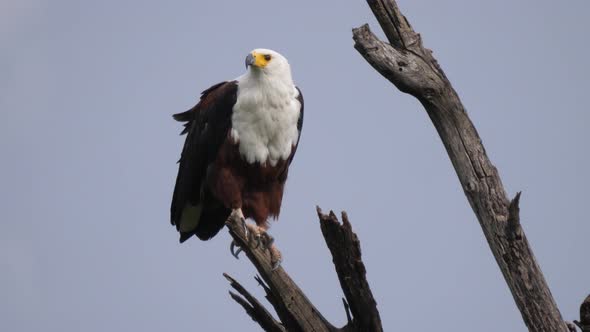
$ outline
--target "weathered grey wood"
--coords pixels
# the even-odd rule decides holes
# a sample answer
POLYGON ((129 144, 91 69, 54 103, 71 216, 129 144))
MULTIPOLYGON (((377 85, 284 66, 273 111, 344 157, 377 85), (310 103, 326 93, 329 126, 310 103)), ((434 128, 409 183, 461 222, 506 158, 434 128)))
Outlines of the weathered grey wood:
POLYGON ((468 116, 457 94, 430 51, 423 47, 420 35, 413 30, 407 19, 403 16, 394 0, 366 0, 387 36, 389 43, 380 41, 371 31, 367 25, 353 30, 354 46, 370 65, 403 92, 411 94, 421 102, 439 134, 455 169, 464 192, 479 221, 494 256, 510 289, 526 325, 530 331, 567 332, 568 328, 563 320, 521 227, 518 212, 519 195, 512 201, 507 197, 498 172, 487 156, 485 149, 475 128, 468 116))
POLYGON ((283 325, 287 331, 308 331, 327 332, 336 330, 321 314, 313 305, 282 267, 272 272, 272 266, 269 252, 261 246, 254 248, 247 245, 244 230, 240 221, 230 217, 227 223, 230 233, 233 238, 243 249, 248 258, 256 268, 262 278, 268 286, 267 291, 267 296, 272 296, 275 300, 270 302, 274 307, 283 325))
POLYGON ((307 298, 299 288, 282 268, 272 272, 269 253, 261 247, 255 248, 246 245, 242 223, 233 216, 228 220, 227 225, 234 240, 242 247, 248 258, 254 265, 260 274, 256 279, 263 288, 269 301, 279 316, 280 322, 274 319, 270 313, 243 287, 234 279, 228 275, 224 275, 231 285, 240 295, 230 292, 230 296, 245 309, 249 316, 254 320, 266 331, 300 331, 304 332, 319 331, 344 332, 376 332, 383 331, 379 314, 376 304, 366 278, 366 270, 361 258, 360 243, 345 213, 343 213, 343 223, 339 222, 333 212, 325 215, 317 208, 321 229, 332 256, 336 271, 352 313, 348 312, 347 304, 344 300, 348 322, 343 328, 337 328, 329 323, 307 298))
POLYGON ((348 303, 352 316, 352 326, 359 331, 371 331, 378 332, 383 331, 380 317, 377 306, 366 278, 366 270, 361 258, 361 254, 360 243, 357 236, 353 231, 347 215, 344 211, 342 214, 342 225, 338 220, 336 216, 331 210, 329 214, 323 214, 318 206, 317 211, 320 222, 322 232, 327 245, 330 250, 340 283, 348 303))
POLYGON ((580 307, 580 319, 579 321, 575 320, 574 322, 582 331, 583 332, 590 332, 590 295, 588 295, 580 307))
POLYGON ((226 273, 223 273, 224 277, 230 282, 230 285, 241 295, 238 295, 230 291, 230 296, 243 307, 249 316, 255 321, 267 332, 286 332, 285 328, 278 322, 272 316, 257 299, 252 296, 242 285, 226 273))

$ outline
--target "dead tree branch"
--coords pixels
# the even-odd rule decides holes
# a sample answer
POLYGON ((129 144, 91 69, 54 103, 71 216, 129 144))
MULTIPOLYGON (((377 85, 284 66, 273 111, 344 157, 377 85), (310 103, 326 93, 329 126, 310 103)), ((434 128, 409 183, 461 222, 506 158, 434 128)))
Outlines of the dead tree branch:
POLYGON ((334 213, 324 214, 317 208, 321 228, 328 247, 332 255, 337 274, 346 298, 344 301, 348 322, 343 328, 337 328, 326 320, 289 276, 281 266, 278 270, 272 271, 269 253, 261 246, 254 248, 247 245, 241 221, 231 218, 227 223, 231 236, 240 245, 247 256, 257 269, 261 277, 256 279, 265 291, 267 300, 271 303, 281 322, 274 319, 270 313, 243 287, 234 279, 228 275, 224 275, 231 285, 240 295, 230 292, 231 297, 244 308, 250 317, 255 321, 266 331, 300 331, 304 332, 313 331, 340 331, 344 332, 363 331, 383 331, 379 314, 376 304, 366 278, 366 270, 361 257, 360 243, 350 224, 347 216, 344 212, 342 225, 334 213))
POLYGON ((230 296, 243 307, 249 316, 263 327, 265 331, 272 332, 285 332, 283 325, 276 321, 272 316, 257 299, 252 296, 244 287, 226 273, 223 273, 224 277, 230 282, 230 285, 241 295, 238 295, 230 291, 230 296))
MULTIPOLYGON (((287 331, 333 331, 334 329, 313 305, 301 290, 284 270, 281 266, 277 270, 273 271, 269 253, 261 246, 254 248, 250 247, 245 237, 244 230, 240 221, 231 218, 227 224, 232 237, 240 246, 257 269, 260 275, 268 287, 265 287, 269 301, 273 306, 280 319, 282 324, 287 331)), ((267 325, 265 321, 254 318, 266 331, 272 331, 273 326, 267 325)), ((253 307, 257 306, 250 302, 253 307)))
POLYGON ((356 235, 353 231, 347 215, 344 211, 342 214, 342 225, 338 220, 335 214, 331 212, 327 215, 322 213, 321 209, 318 206, 317 211, 320 222, 322 233, 330 250, 339 280, 350 309, 354 318, 353 323, 361 331, 383 331, 377 305, 374 299, 366 278, 366 270, 361 258, 360 243, 356 235))
POLYGON ((580 307, 580 321, 575 320, 574 322, 582 331, 583 332, 590 332, 590 295, 588 295, 580 307))
POLYGON ((460 99, 429 49, 424 48, 420 35, 416 33, 401 12, 394 0, 366 0, 371 8, 388 39, 388 43, 380 40, 374 35, 366 24, 353 30, 354 46, 370 65, 400 90, 415 97, 421 102, 439 134, 455 169, 465 194, 479 221, 488 243, 510 289, 527 327, 532 331, 567 332, 568 328, 562 318, 543 275, 536 261, 520 223, 518 203, 520 198, 520 193, 512 200, 508 198, 497 170, 488 157, 477 131, 468 116, 460 99))

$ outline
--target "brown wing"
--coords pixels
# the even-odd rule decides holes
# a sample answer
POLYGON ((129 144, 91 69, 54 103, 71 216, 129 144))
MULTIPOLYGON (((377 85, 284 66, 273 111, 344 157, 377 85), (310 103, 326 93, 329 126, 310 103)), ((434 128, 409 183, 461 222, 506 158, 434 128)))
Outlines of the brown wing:
POLYGON ((237 81, 231 81, 217 84, 204 91, 198 104, 188 111, 174 115, 174 120, 185 122, 185 127, 181 134, 187 134, 179 163, 179 169, 171 205, 171 222, 180 233, 180 242, 183 242, 196 233, 200 239, 208 239, 215 235, 223 226, 215 222, 220 219, 225 220, 230 212, 216 201, 204 186, 207 168, 214 160, 231 126, 232 110, 237 98, 237 81), (188 214, 190 210, 193 215, 183 217, 183 212, 188 214), (193 224, 198 225, 193 230, 189 227, 193 224))

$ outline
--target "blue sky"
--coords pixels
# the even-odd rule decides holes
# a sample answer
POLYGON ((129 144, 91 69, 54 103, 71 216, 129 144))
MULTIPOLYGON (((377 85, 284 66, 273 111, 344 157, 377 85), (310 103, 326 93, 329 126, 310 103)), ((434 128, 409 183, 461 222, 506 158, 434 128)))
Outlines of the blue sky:
MULTIPOLYGON (((278 50, 290 60, 295 80, 305 95, 306 113, 301 143, 290 173, 280 220, 270 229, 285 257, 284 267, 332 323, 346 323, 336 276, 319 230, 314 207, 347 211, 361 240, 368 275, 386 330, 406 330, 435 322, 440 330, 526 331, 519 314, 431 122, 416 100, 398 91, 369 66, 352 48, 351 29, 368 21, 375 31, 379 29, 364 1, 172 1, 92 1, 4 0, 0 5, 0 219, 0 329, 8 331, 165 331, 259 331, 258 326, 229 298, 223 272, 228 272, 261 298, 262 292, 253 279, 256 270, 245 260, 234 260, 229 253, 230 237, 224 232, 210 242, 191 241, 179 246, 168 212, 183 136, 170 115, 194 106, 200 92, 214 83, 241 75, 244 58, 251 49, 262 47, 278 50)), ((399 0, 402 10, 433 51, 461 97, 510 195, 522 190, 521 217, 528 238, 565 319, 577 318, 579 304, 590 291, 590 267, 587 255, 590 162, 587 145, 590 138, 587 100, 590 50, 587 44, 589 2, 581 0, 564 2, 534 1, 399 0)))

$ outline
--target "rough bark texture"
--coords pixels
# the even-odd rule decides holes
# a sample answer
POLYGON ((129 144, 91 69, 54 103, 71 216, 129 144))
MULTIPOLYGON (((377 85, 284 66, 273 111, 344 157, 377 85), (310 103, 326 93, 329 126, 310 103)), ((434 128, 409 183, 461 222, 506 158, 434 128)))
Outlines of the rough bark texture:
POLYGON ((366 270, 364 264, 361 259, 360 243, 356 235, 353 231, 347 215, 344 211, 342 214, 342 225, 338 220, 335 214, 331 212, 327 215, 322 213, 318 206, 317 210, 322 232, 333 258, 334 263, 341 287, 344 293, 353 317, 352 323, 358 331, 372 331, 379 332, 383 330, 376 302, 374 299, 366 278, 366 270))
POLYGON ((590 295, 588 295, 582 304, 580 308, 580 319, 579 321, 575 320, 574 323, 584 332, 590 332, 590 295))
POLYGON ((230 282, 230 284, 241 296, 238 295, 230 291, 230 295, 237 303, 241 305, 252 319, 257 322, 268 332, 284 332, 286 331, 283 325, 277 321, 272 316, 257 299, 252 296, 244 287, 226 273, 223 273, 224 277, 230 282))
POLYGON ((565 332, 569 329, 561 316, 520 224, 518 204, 520 193, 511 201, 507 196, 497 170, 487 156, 478 133, 468 116, 456 92, 433 56, 431 51, 424 48, 419 34, 415 32, 400 11, 394 0, 367 0, 390 43, 382 42, 373 34, 367 25, 353 30, 354 47, 374 68, 403 92, 413 95, 422 103, 440 136, 455 169, 465 194, 479 221, 494 256, 503 274, 526 325, 530 331, 565 332))
POLYGON ((337 328, 327 321, 282 268, 272 271, 269 252, 261 247, 254 248, 247 246, 241 221, 230 218, 227 223, 231 236, 243 249, 249 259, 257 269, 261 277, 255 277, 265 291, 267 299, 274 308, 281 322, 273 318, 263 305, 233 278, 226 274, 224 275, 231 285, 240 295, 230 292, 230 296, 243 307, 250 317, 255 321, 266 331, 278 332, 285 331, 340 331, 344 332, 363 331, 383 331, 379 314, 376 304, 366 278, 366 270, 361 258, 360 243, 344 212, 342 225, 332 211, 327 216, 317 209, 321 228, 328 247, 332 255, 335 268, 347 301, 343 300, 347 316, 348 322, 343 328, 337 328))
MULTIPOLYGON (((324 318, 290 277, 281 266, 273 272, 269 252, 261 246, 254 248, 249 247, 245 238, 244 230, 240 221, 230 218, 227 224, 233 238, 240 246, 257 269, 261 277, 268 286, 264 288, 267 294, 267 298, 275 309, 283 325, 287 331, 319 331, 326 332, 334 330, 333 326, 324 318)), ((268 325, 265 320, 260 320, 251 315, 266 331, 273 331, 273 326, 268 325)), ((249 301, 253 308, 259 308, 256 304, 249 301)), ((260 315, 265 316, 261 312, 260 315)))

